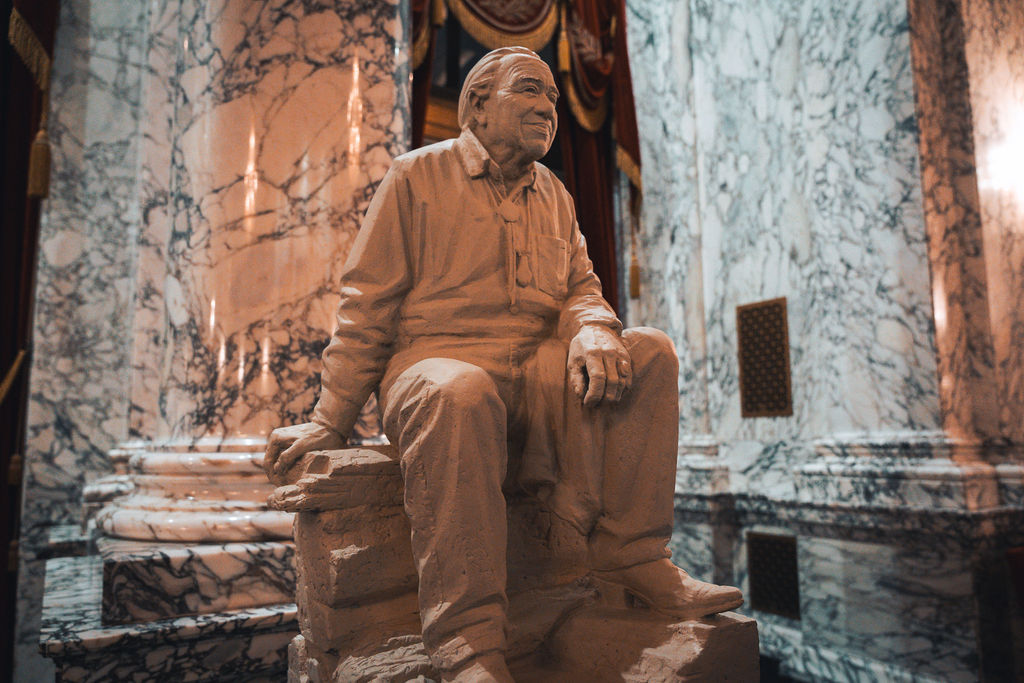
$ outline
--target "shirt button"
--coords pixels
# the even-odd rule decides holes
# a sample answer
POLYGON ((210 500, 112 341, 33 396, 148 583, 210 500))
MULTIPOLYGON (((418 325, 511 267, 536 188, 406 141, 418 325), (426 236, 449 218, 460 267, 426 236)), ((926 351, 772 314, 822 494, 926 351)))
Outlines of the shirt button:
POLYGON ((518 305, 516 304, 511 304, 509 308, 510 312, 514 314, 517 314, 520 310, 518 305))

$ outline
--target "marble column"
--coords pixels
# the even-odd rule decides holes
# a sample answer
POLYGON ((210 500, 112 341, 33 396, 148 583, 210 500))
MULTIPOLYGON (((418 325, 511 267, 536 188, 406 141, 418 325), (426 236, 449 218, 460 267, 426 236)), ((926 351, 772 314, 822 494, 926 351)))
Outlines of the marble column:
POLYGON ((1019 461, 1024 440, 1024 422, 1020 419, 1024 398, 1024 250, 1021 225, 1024 220, 1023 135, 1019 130, 1024 110, 1024 71, 1018 55, 1024 44, 1024 6, 1003 0, 922 2, 910 0, 917 102, 921 129, 921 153, 942 405, 946 432, 952 436, 985 452, 989 459, 1019 461))
MULTIPOLYGON (((693 63, 688 49, 691 32, 691 11, 687 2, 633 2, 627 4, 628 41, 639 125, 658 125, 658 135, 640 135, 644 180, 642 211, 636 245, 641 266, 641 298, 628 300, 628 325, 649 325, 665 330, 674 340, 679 360, 680 428, 676 490, 683 496, 710 496, 728 491, 728 466, 718 457, 719 441, 712 432, 708 387, 708 356, 700 211, 697 124, 692 84, 693 63)), ((676 524, 672 544, 675 560, 696 576, 721 583, 731 583, 731 571, 718 560, 716 550, 730 535, 727 527, 676 524)), ((676 515, 681 521, 703 513, 682 505, 676 515)), ((628 233, 619 244, 630 245, 628 233)))
POLYGON ((627 21, 644 163, 645 208, 640 226, 645 286, 629 320, 666 328, 680 348, 682 435, 705 431, 712 436, 723 485, 710 488, 695 459, 682 457, 676 499, 675 554, 704 578, 718 578, 729 565, 760 625, 762 653, 780 661, 784 675, 813 680, 1002 679, 1013 678, 1005 550, 1024 541, 1021 453, 1022 279, 1020 161, 1024 154, 1013 124, 1021 115, 1021 4, 1007 0, 962 1, 722 0, 627 1, 627 21), (794 415, 750 419, 740 416, 735 307, 781 296, 787 297, 794 415), (784 537, 794 551, 799 618, 773 611, 751 595, 751 574, 770 565, 748 556, 750 532, 784 537), (732 524, 732 541, 720 532, 732 524))
POLYGON ((263 446, 270 429, 304 420, 317 397, 319 351, 332 330, 340 269, 376 184, 408 142, 407 70, 402 9, 400 2, 177 1, 154 2, 149 18, 150 42, 141 153, 143 223, 140 232, 134 311, 129 443, 121 445, 136 452, 129 465, 137 490, 99 513, 98 523, 106 534, 128 538, 185 541, 236 541, 291 537, 291 515, 266 510, 265 500, 271 489, 261 470, 263 446))

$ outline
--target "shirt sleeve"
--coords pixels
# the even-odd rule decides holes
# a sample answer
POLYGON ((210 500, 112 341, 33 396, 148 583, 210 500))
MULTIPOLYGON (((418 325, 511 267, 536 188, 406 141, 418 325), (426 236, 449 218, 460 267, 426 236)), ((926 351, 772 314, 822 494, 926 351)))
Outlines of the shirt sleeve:
POLYGON ((313 421, 333 429, 345 437, 349 436, 362 407, 380 381, 385 369, 397 331, 399 307, 411 285, 409 254, 407 244, 411 203, 403 165, 396 161, 374 194, 343 270, 341 281, 341 298, 336 317, 337 327, 322 355, 321 395, 313 411, 313 421))
POLYGON ((569 269, 568 296, 564 303, 559 317, 558 336, 564 339, 573 339, 583 325, 596 324, 606 326, 618 333, 622 331, 622 325, 602 294, 601 284, 593 270, 592 262, 587 252, 585 239, 574 217, 569 248, 569 269))

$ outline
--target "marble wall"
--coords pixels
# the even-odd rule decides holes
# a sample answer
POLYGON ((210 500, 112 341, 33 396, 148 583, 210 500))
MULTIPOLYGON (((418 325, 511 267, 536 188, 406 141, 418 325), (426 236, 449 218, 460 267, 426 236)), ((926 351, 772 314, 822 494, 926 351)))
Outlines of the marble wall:
POLYGON ((36 276, 35 318, 22 502, 15 680, 23 681, 53 679, 52 666, 38 654, 39 611, 42 597, 43 565, 50 525, 77 523, 81 506, 79 495, 84 482, 110 470, 106 452, 128 436, 128 403, 125 392, 129 384, 135 261, 140 218, 138 191, 140 97, 145 55, 146 6, 141 3, 95 3, 79 0, 61 2, 52 77, 50 125, 53 159, 50 197, 43 205, 36 276))
POLYGON ((926 245, 924 234, 906 8, 899 0, 874 3, 744 2, 630 2, 628 21, 641 130, 659 133, 642 136, 645 191, 642 237, 645 288, 629 312, 631 324, 665 325, 681 350, 682 432, 707 432, 752 468, 771 455, 798 457, 791 446, 835 434, 866 440, 882 435, 933 432, 941 427, 935 366, 926 245), (795 416, 743 421, 739 413, 734 307, 779 296, 788 300, 795 416))
POLYGON ((143 166, 145 219, 140 251, 134 336, 133 370, 131 436, 160 442, 263 435, 281 424, 301 421, 319 390, 317 352, 332 331, 338 275, 372 193, 394 156, 408 145, 407 94, 395 85, 409 80, 401 46, 405 40, 397 2, 166 2, 153 5, 149 73, 177 75, 174 79, 150 78, 146 96, 152 115, 145 123, 143 166))
POLYGON ((393 157, 408 146, 407 4, 400 0, 322 1, 158 0, 147 3, 62 0, 51 103, 54 173, 51 195, 44 208, 39 262, 20 569, 16 681, 52 679, 52 669, 37 653, 43 562, 50 526, 80 521, 82 484, 111 470, 107 452, 120 443, 218 442, 245 435, 255 443, 280 424, 298 421, 312 407, 319 384, 318 354, 331 331, 337 275, 370 197, 393 157))
POLYGON ((1024 5, 1013 0, 988 0, 984 2, 960 2, 966 29, 966 53, 970 84, 970 96, 987 276, 989 315, 991 321, 1000 435, 1018 444, 1024 443, 1024 421, 1020 418, 1024 399, 1024 290, 1024 59, 1024 5))
POLYGON ((1024 11, 1014 2, 756 0, 627 0, 627 26, 642 147, 645 195, 640 227, 641 297, 629 303, 628 322, 664 328, 676 342, 680 357, 681 433, 674 556, 702 578, 748 586, 744 534, 755 530, 798 538, 802 620, 789 620, 758 611, 763 649, 799 680, 837 680, 923 680, 998 680, 1014 667, 1005 635, 1010 608, 989 593, 1009 590, 999 572, 1006 546, 1022 542, 1019 485, 1021 378, 1021 187, 1015 127, 1023 99, 1019 53, 1024 11), (740 415, 735 306, 782 296, 787 298, 794 409, 793 417, 745 419, 740 415))

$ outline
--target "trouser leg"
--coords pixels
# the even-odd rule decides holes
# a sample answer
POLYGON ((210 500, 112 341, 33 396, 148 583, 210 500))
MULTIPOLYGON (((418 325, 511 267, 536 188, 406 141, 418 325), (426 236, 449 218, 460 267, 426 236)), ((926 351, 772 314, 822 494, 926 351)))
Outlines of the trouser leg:
POLYGON ((449 359, 427 359, 410 367, 388 386, 383 397, 385 433, 400 452, 405 489, 405 508, 412 530, 412 548, 419 575, 419 598, 424 644, 435 665, 444 672, 452 670, 479 654, 505 650, 506 514, 502 486, 507 464, 507 411, 490 376, 475 365, 449 359))
POLYGON ((678 361, 672 341, 662 332, 651 328, 636 328, 624 331, 623 340, 631 358, 633 370, 632 387, 617 404, 606 408, 602 512, 590 537, 589 547, 592 569, 617 569, 671 556, 667 546, 671 536, 674 516, 674 494, 678 440, 678 361))
POLYGON ((566 374, 567 344, 556 339, 543 344, 527 367, 528 431, 522 473, 526 486, 538 488, 552 511, 578 528, 587 537, 591 567, 598 570, 618 569, 670 556, 667 546, 673 526, 673 501, 678 433, 678 361, 671 340, 662 332, 649 328, 634 328, 623 332, 623 342, 630 354, 633 370, 632 388, 616 403, 604 403, 589 410, 569 388, 566 374), (552 483, 545 492, 544 481, 552 483))

